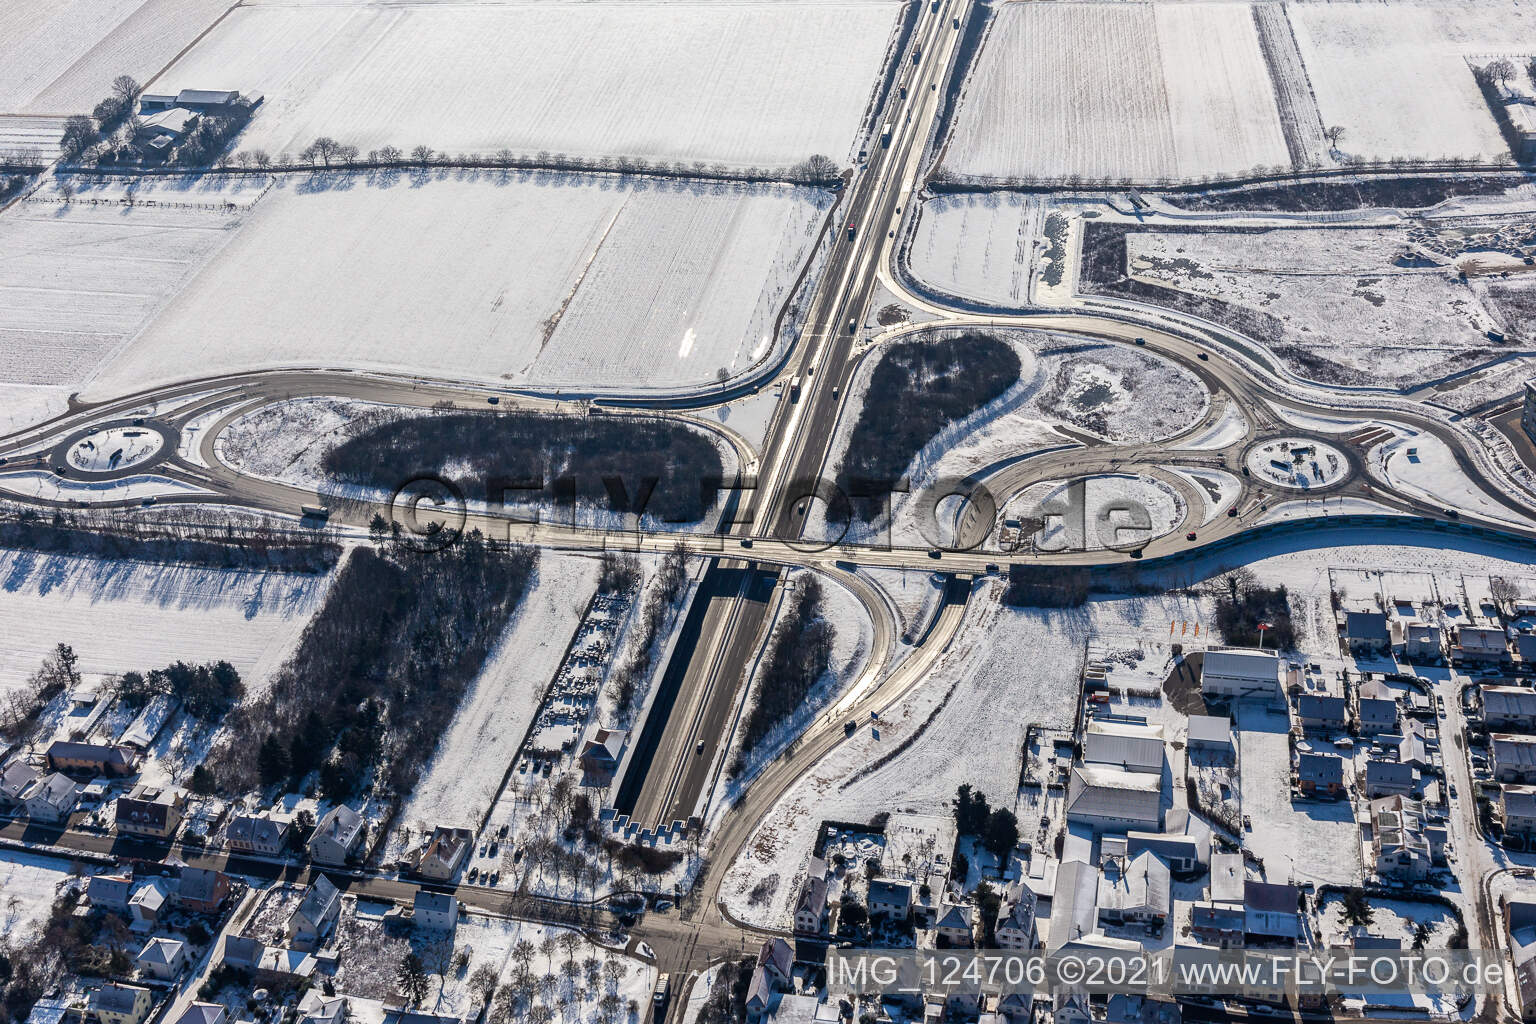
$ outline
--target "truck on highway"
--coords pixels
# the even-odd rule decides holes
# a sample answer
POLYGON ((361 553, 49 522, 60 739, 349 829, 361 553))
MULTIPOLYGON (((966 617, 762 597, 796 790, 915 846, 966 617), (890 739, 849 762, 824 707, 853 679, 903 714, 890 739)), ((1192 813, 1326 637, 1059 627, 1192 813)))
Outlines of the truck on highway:
POLYGON ((662 973, 658 979, 653 996, 653 1005, 658 1010, 664 1009, 670 996, 670 979, 668 973, 662 973))
POLYGON ((798 401, 801 393, 801 377, 797 375, 791 378, 789 389, 790 400, 794 402, 798 401))
POLYGON ((883 148, 888 148, 891 142, 893 127, 890 121, 884 123, 881 134, 881 140, 883 148))
POLYGON ((322 520, 328 519, 329 511, 325 506, 307 504, 301 506, 301 511, 304 517, 322 520))

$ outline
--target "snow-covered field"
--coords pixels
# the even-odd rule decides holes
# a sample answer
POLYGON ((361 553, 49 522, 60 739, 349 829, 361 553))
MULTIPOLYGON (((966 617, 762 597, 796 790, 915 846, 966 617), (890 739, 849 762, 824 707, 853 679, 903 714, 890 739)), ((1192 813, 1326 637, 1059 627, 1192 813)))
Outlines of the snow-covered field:
MULTIPOLYGON (((349 175, 280 183, 255 206, 214 261, 92 381, 87 393, 100 398, 187 376, 278 365, 336 365, 603 390, 638 390, 712 383, 720 370, 739 373, 770 353, 774 320, 814 244, 829 197, 822 191, 775 186, 737 187, 489 173, 420 183, 402 177, 349 175)), ((95 251, 93 230, 42 247, 74 246, 67 255, 73 288, 109 290, 112 249, 95 251)), ((54 308, 72 299, 28 294, 11 317, 36 331, 54 308)), ((7 349, 24 379, 35 379, 41 335, 7 349)), ((91 212, 131 234, 140 219, 156 225, 162 210, 91 212)), ((138 245, 154 254, 159 234, 137 231, 138 245)), ((89 359, 83 355, 54 372, 81 372, 89 359)), ((92 342, 96 359, 115 343, 115 336, 92 342)), ((27 215, 45 220, 58 214, 50 206, 27 215)), ((208 216, 205 226, 215 229, 232 218, 208 216)), ((74 314, 85 333, 96 321, 74 314)))
POLYGON ((1388 382, 1407 386, 1441 376, 1461 365, 1495 357, 1485 333, 1488 329, 1518 330, 1486 302, 1484 283, 1460 284, 1453 265, 1399 265, 1403 255, 1428 256, 1421 264, 1443 261, 1444 238, 1422 239, 1402 229, 1353 229, 1304 228, 1245 232, 1131 232, 1127 237, 1128 272, 1138 280, 1212 298, 1275 318, 1280 336, 1266 339, 1296 372, 1319 379, 1341 378, 1350 383, 1388 382), (1346 336, 1336 331, 1340 322, 1351 325, 1346 336))
POLYGON ((721 892, 732 914, 751 924, 784 927, 795 888, 790 882, 800 870, 822 820, 862 821, 880 810, 949 815, 957 786, 968 782, 997 805, 1010 806, 1017 789, 1024 736, 1028 724, 1071 729, 1086 640, 1096 634, 1165 631, 1168 620, 1200 618, 1201 601, 1179 596, 1101 599, 1068 613, 1006 608, 999 603, 1000 583, 988 580, 974 597, 960 633, 921 686, 907 698, 882 711, 878 730, 864 729, 839 746, 798 783, 762 823, 727 876, 721 892), (782 880, 769 900, 754 903, 749 896, 759 881, 774 873, 782 880), (910 746, 884 760, 910 739, 910 746))
POLYGON ((0 112, 63 115, 88 112, 111 91, 113 78, 126 73, 145 83, 229 6, 229 0, 9 0, 0 6, 0 112))
MULTIPOLYGON (((1481 0, 1475 4, 1446 0, 1431 3, 1391 4, 1290 3, 1289 12, 1324 123, 1346 129, 1338 149, 1345 155, 1370 159, 1395 157, 1438 159, 1449 156, 1493 158, 1509 152, 1469 67, 1468 58, 1488 54, 1529 54, 1536 51, 1536 15, 1517 0, 1481 0)), ((1514 60, 1523 75, 1525 60, 1514 60)))
POLYGON ((418 144, 449 153, 548 152, 588 158, 611 155, 769 167, 789 166, 818 151, 842 162, 849 157, 891 37, 898 5, 847 1, 760 4, 567 3, 263 6, 238 9, 151 84, 156 92, 215 87, 262 92, 266 99, 239 144, 292 158, 322 134, 367 151, 390 144, 408 152, 418 144))
POLYGON ((12 850, 0 852, 0 932, 12 940, 24 941, 34 929, 46 923, 57 895, 59 885, 71 877, 67 862, 55 858, 39 856, 12 850))
POLYGON ((1006 191, 939 196, 923 203, 909 255, 912 272, 923 282, 945 294, 1005 308, 1027 306, 1034 251, 1043 229, 1043 204, 1035 198, 1006 191))
POLYGON ((1268 72, 1248 4, 1021 3, 1001 5, 968 83, 944 160, 948 172, 975 178, 1129 177, 1138 180, 1237 173, 1261 165, 1289 165, 1289 157, 1268 72))
POLYGON ((59 642, 74 646, 82 673, 95 674, 159 668, 177 660, 196 662, 226 659, 240 672, 249 693, 260 691, 294 646, 310 615, 320 606, 332 577, 214 570, 3 551, 0 562, 0 692, 21 686, 59 642))
POLYGON ((156 207, 122 208, 24 201, 0 217, 0 299, 0 379, 14 384, 79 385, 99 363, 135 335, 235 234, 240 218, 221 212, 156 207))
POLYGON ((542 551, 536 578, 511 620, 502 639, 467 692, 451 724, 397 820, 420 835, 437 826, 477 828, 495 799, 506 771, 596 587, 600 565, 598 557, 542 551))

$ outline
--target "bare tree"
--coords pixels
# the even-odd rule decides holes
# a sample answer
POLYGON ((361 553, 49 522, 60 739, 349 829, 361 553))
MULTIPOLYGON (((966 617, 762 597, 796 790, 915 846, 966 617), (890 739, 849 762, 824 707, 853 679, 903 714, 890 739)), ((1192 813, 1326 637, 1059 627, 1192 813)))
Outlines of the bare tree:
POLYGON ((126 104, 130 104, 139 96, 142 87, 135 79, 125 74, 116 77, 112 83, 113 94, 126 104))
POLYGON ((1503 89, 1507 92, 1510 83, 1516 75, 1516 69, 1513 63, 1507 58, 1499 58, 1485 66, 1485 73, 1503 89))
POLYGON ((333 159, 338 159, 344 148, 333 138, 326 136, 317 137, 300 155, 312 163, 318 158, 329 169, 333 159))
POLYGON ((1337 150, 1339 142, 1345 136, 1345 127, 1338 125, 1330 125, 1323 130, 1324 137, 1329 142, 1331 149, 1337 150))

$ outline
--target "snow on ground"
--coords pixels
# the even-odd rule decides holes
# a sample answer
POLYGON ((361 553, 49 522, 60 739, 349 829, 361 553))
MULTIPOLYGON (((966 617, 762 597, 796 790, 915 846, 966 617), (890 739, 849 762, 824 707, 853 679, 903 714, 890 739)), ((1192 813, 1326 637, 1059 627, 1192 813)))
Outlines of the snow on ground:
POLYGON ((177 660, 193 662, 228 660, 240 673, 249 693, 259 692, 291 650, 312 613, 319 608, 330 583, 331 575, 293 575, 157 565, 10 551, 0 552, 0 637, 4 637, 0 667, 0 690, 21 686, 59 642, 74 646, 82 673, 111 673, 158 668, 177 660))
POLYGON ((241 219, 222 211, 151 207, 132 209, 28 201, 17 204, 0 217, 0 251, 7 253, 0 265, 0 380, 13 384, 78 385, 101 362, 133 336, 233 237, 241 219))
POLYGON ((1530 518, 1518 515, 1474 485, 1457 464, 1454 454, 1444 442, 1427 433, 1416 433, 1399 426, 1403 435, 1374 449, 1371 453, 1371 469, 1395 488, 1424 500, 1498 520, 1528 527, 1533 524, 1530 518))
POLYGON ((0 114, 0 154, 5 154, 13 159, 25 157, 45 163, 50 163, 59 156, 59 146, 66 118, 54 116, 25 116, 0 114))
POLYGON ((897 624, 902 634, 910 639, 920 635, 932 621, 941 603, 945 586, 943 574, 915 570, 860 567, 858 573, 868 578, 890 598, 897 611, 897 624))
POLYGON ((1252 830, 1245 838, 1245 845, 1262 861, 1265 881, 1331 883, 1357 886, 1361 879, 1360 835, 1349 800, 1292 800, 1290 747, 1288 741, 1289 719, 1285 710, 1240 705, 1235 712, 1239 758, 1242 813, 1252 822, 1252 830))
POLYGON ((599 557, 543 550, 536 575, 502 637, 461 702, 450 725, 398 817, 399 824, 420 834, 438 826, 477 828, 495 800, 506 772, 598 584, 599 557))
POLYGON ((142 474, 110 480, 81 480, 61 479, 51 471, 24 471, 0 475, 0 491, 24 497, 38 497, 53 501, 72 500, 87 503, 158 499, 163 496, 208 495, 212 493, 187 482, 152 474, 142 474))
MULTIPOLYGON (((1338 149, 1345 155, 1371 159, 1398 157, 1440 159, 1450 156, 1492 158, 1509 153, 1466 58, 1491 53, 1529 54, 1536 51, 1536 16, 1516 0, 1485 0, 1472 4, 1447 1, 1421 4, 1290 4, 1289 12, 1323 121, 1346 129, 1338 149)), ((1515 60, 1523 73, 1524 60, 1515 60)))
POLYGON ((11 850, 0 851, 0 932, 16 942, 22 940, 35 928, 39 928, 47 922, 60 885, 71 877, 67 861, 11 850))
POLYGON ((1239 232, 1133 232, 1127 236, 1128 271, 1136 280, 1212 298, 1273 318, 1272 336, 1257 339, 1273 346, 1294 372, 1326 381, 1342 374, 1344 383, 1422 383, 1462 366, 1494 357, 1485 331, 1506 329, 1505 318, 1490 299, 1486 286, 1460 283, 1455 269, 1438 249, 1444 238, 1428 239, 1434 248, 1423 254, 1419 232, 1399 228, 1371 229, 1302 228, 1239 232), (1351 325, 1347 335, 1337 332, 1340 322, 1351 325))
MULTIPOLYGON (((1370 935, 1399 940, 1404 950, 1412 948, 1417 925, 1421 922, 1430 926, 1430 935, 1425 948, 1443 948, 1448 946, 1457 929, 1456 920, 1444 906, 1433 902, 1400 900, 1372 897, 1367 902, 1372 911, 1372 919, 1366 930, 1370 935)), ((1345 920, 1343 898, 1335 894, 1330 894, 1322 900, 1320 945, 1337 947, 1350 945, 1351 925, 1345 920)))
POLYGON ((743 437, 754 450, 761 451, 773 416, 784 403, 782 394, 783 386, 779 385, 696 414, 700 419, 710 419, 743 437))
POLYGON ((908 258, 913 274, 926 284, 948 295, 1005 308, 1028 306, 1033 254, 1043 230, 1043 204, 1034 197, 1004 191, 939 196, 923 203, 908 258))
POLYGON ((150 85, 159 93, 208 86, 212 80, 266 96, 239 145, 294 158, 317 136, 331 136, 364 152, 389 144, 407 152, 420 143, 448 153, 548 152, 588 158, 611 155, 769 167, 787 166, 819 151, 841 162, 848 158, 885 56, 898 9, 894 4, 832 2, 759 4, 533 3, 494 5, 264 6, 239 8, 150 85))
POLYGON ((1219 450, 1241 441, 1246 435, 1250 425, 1240 406, 1235 401, 1223 400, 1219 411, 1205 429, 1183 440, 1178 447, 1187 449, 1219 450))
POLYGON ((1047 519, 1047 526, 1034 535, 1034 542, 1041 550, 1101 550, 1107 547, 1146 543, 1178 528, 1190 512, 1176 489, 1166 482, 1147 476, 1125 475, 1099 475, 1075 481, 1051 481, 1035 484, 1016 495, 999 514, 1009 518, 1044 518, 1046 509, 1058 510, 1057 516, 1047 519), (1075 506, 1068 492, 1080 484, 1082 489, 1082 519, 1060 513, 1075 506), (1129 507, 1145 511, 1150 528, 1133 526, 1141 517, 1126 514, 1129 507), (1079 527, 1084 527, 1088 536, 1081 536, 1079 527))
POLYGON ((228 0, 9 0, 0 7, 0 112, 62 115, 87 113, 110 92, 113 78, 126 73, 145 83, 229 6, 228 0))
POLYGON ((1168 467, 1168 471, 1188 480, 1202 492, 1206 501, 1205 516, 1201 525, 1207 524, 1226 511, 1242 492, 1242 483, 1236 476, 1221 470, 1201 468, 1168 467))
POLYGON ((1018 787, 1024 735, 1028 724, 1071 729, 1086 640, 1096 634, 1159 633, 1170 619, 1199 619, 1200 600, 1177 596, 1103 598, 1066 612, 1005 608, 998 601, 1002 584, 988 579, 973 598, 960 632, 919 689, 881 712, 879 720, 833 750, 779 802, 750 839, 723 883, 722 894, 732 915, 748 923, 768 927, 786 927, 794 886, 821 820, 862 821, 881 810, 947 815, 957 787, 965 782, 1007 807, 1018 787), (771 896, 753 901, 752 890, 769 875, 780 876, 771 896))
MULTIPOLYGON (((714 383, 720 370, 738 374, 770 355, 773 321, 812 250, 830 197, 823 191, 776 186, 736 187, 649 180, 491 173, 451 176, 444 172, 428 183, 387 174, 286 179, 257 203, 229 244, 189 287, 92 381, 87 393, 101 398, 188 375, 284 365, 335 365, 585 389, 629 391, 714 383)), ((69 239, 71 260, 103 262, 88 232, 69 239)), ((40 342, 12 348, 21 379, 36 378, 25 363, 40 342)), ((59 371, 79 372, 115 342, 107 340, 59 371)), ((97 212, 130 233, 142 211, 97 212)), ((17 315, 39 321, 47 305, 30 297, 17 315)), ((77 289, 95 281, 77 263, 77 289)))
MULTIPOLYGON (((788 573, 783 594, 786 601, 793 595, 793 587, 814 576, 823 587, 822 618, 831 624, 835 631, 828 671, 812 685, 795 713, 780 723, 744 759, 744 768, 737 780, 726 787, 723 794, 726 801, 733 801, 745 790, 758 769, 773 759, 804 731, 820 711, 836 700, 860 674, 870 659, 874 638, 873 623, 854 594, 840 584, 804 569, 795 568, 788 573)), ((753 671, 744 707, 749 709, 756 700, 761 683, 753 671)), ((742 750, 737 736, 726 754, 729 765, 742 750)))
POLYGON ((1331 486, 1344 480, 1350 474, 1350 463, 1341 451, 1327 444, 1310 438, 1270 438, 1249 450, 1245 458, 1245 468, 1255 479, 1284 490, 1306 490, 1331 486))
POLYGON ((0 435, 15 432, 64 413, 68 408, 68 390, 63 388, 0 384, 0 435))
POLYGON ((1239 173, 1259 165, 1289 165, 1289 157, 1270 80, 1248 4, 1173 4, 1067 3, 1001 5, 969 80, 944 159, 945 168, 954 174, 979 178, 1068 177, 1153 179, 1239 173))

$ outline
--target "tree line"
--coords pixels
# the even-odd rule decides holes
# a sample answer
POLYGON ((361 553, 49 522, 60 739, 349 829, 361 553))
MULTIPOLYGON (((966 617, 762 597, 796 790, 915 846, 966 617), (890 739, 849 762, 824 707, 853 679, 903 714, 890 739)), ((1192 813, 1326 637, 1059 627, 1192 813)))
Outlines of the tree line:
POLYGON ((799 575, 797 590, 772 635, 769 648, 760 669, 761 677, 742 730, 742 740, 732 772, 739 775, 744 769, 746 756, 778 725, 789 718, 803 703, 814 685, 828 669, 836 633, 833 625, 822 617, 823 593, 821 581, 808 573, 799 575))
POLYGON ((847 507, 828 509, 830 519, 853 514, 868 523, 884 511, 886 494, 902 479, 914 457, 944 426, 968 416, 998 397, 1020 378, 1021 362, 1013 348, 991 335, 968 333, 955 337, 899 343, 888 348, 876 366, 838 473, 838 486, 851 498, 847 507))
POLYGON ((702 432, 659 419, 535 413, 515 410, 503 413, 439 412, 429 416, 385 417, 334 447, 324 456, 323 469, 331 476, 350 483, 389 489, 425 475, 451 476, 494 501, 536 500, 569 508, 577 503, 595 505, 619 513, 644 513, 669 522, 696 523, 707 513, 724 474, 716 445, 702 432), (491 485, 506 480, 506 492, 491 485))
POLYGON ((465 689, 478 673, 525 591, 537 562, 536 549, 491 545, 477 531, 444 551, 424 552, 394 543, 356 550, 335 579, 326 598, 266 695, 230 712, 226 737, 205 762, 217 791, 238 794, 260 785, 298 786, 312 772, 317 772, 319 790, 327 799, 342 800, 375 781, 391 798, 407 795, 455 713, 465 689))

